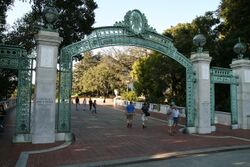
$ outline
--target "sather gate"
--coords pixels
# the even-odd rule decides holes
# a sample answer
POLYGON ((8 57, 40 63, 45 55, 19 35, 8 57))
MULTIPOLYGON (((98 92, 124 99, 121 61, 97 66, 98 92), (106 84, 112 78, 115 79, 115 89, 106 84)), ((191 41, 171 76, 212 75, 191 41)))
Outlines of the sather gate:
POLYGON ((186 70, 186 100, 187 122, 187 127, 193 127, 194 125, 194 75, 192 62, 182 54, 178 52, 176 48, 174 47, 171 39, 157 33, 153 28, 149 26, 145 15, 138 10, 128 11, 124 18, 124 21, 115 23, 114 26, 96 28, 87 38, 83 40, 65 47, 61 50, 60 57, 60 87, 58 113, 57 131, 65 133, 70 132, 71 127, 70 126, 71 94, 72 62, 72 58, 87 51, 99 48, 110 46, 136 46, 146 48, 152 50, 157 51, 173 59, 183 66, 186 70))
POLYGON ((60 140, 71 140, 71 99, 72 77, 72 59, 87 51, 99 48, 111 46, 136 46, 145 48, 159 52, 181 64, 186 69, 186 113, 187 118, 186 125, 188 132, 193 133, 212 133, 213 129, 215 115, 214 112, 214 84, 218 83, 231 84, 231 89, 232 127, 237 128, 250 129, 250 61, 242 59, 242 45, 238 44, 235 50, 240 53, 240 58, 232 62, 231 67, 233 69, 210 68, 211 58, 208 53, 201 51, 205 40, 200 33, 194 38, 194 42, 198 47, 197 52, 191 54, 190 59, 179 53, 173 44, 171 39, 157 33, 153 28, 149 26, 146 17, 139 10, 135 10, 127 12, 123 21, 115 23, 114 26, 96 28, 84 39, 61 49, 59 57, 58 56, 58 48, 62 39, 57 32, 53 29, 53 25, 56 21, 58 14, 50 3, 45 9, 45 20, 48 26, 43 30, 39 31, 35 38, 37 45, 36 70, 36 80, 33 112, 31 115, 31 90, 32 66, 33 58, 28 56, 23 48, 15 47, 0 47, 0 68, 17 68, 19 72, 17 106, 16 133, 14 140, 18 142, 47 143, 51 143, 60 140), (59 96, 56 100, 57 64, 59 58, 59 83, 60 81, 59 96))

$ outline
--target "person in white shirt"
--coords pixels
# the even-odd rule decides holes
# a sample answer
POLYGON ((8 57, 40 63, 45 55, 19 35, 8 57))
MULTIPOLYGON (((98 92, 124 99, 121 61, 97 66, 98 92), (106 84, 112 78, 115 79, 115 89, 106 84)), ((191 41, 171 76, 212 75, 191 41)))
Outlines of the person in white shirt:
POLYGON ((85 111, 87 107, 87 102, 85 97, 84 96, 83 103, 83 111, 85 111))
POLYGON ((177 131, 177 127, 180 113, 176 106, 174 104, 173 107, 173 126, 172 130, 173 128, 173 133, 176 133, 177 131))
POLYGON ((169 129, 168 131, 171 136, 175 133, 176 133, 177 126, 179 117, 179 113, 180 114, 178 109, 177 109, 176 105, 172 104, 171 104, 169 109, 167 113, 168 117, 168 125, 169 129))

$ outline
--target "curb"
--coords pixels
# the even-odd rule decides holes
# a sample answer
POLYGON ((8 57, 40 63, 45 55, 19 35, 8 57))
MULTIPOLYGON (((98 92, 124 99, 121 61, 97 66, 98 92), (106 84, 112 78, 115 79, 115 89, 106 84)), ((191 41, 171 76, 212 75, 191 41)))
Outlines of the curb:
POLYGON ((241 145, 239 146, 231 146, 214 148, 202 149, 193 150, 185 151, 180 151, 167 153, 157 154, 155 155, 142 157, 134 158, 123 159, 106 161, 93 162, 80 164, 62 165, 59 167, 111 167, 121 165, 126 165, 140 163, 155 161, 158 161, 167 159, 178 158, 197 154, 210 153, 224 152, 238 150, 250 149, 250 145, 246 145, 242 146, 241 145))
POLYGON ((43 153, 55 151, 65 148, 72 144, 71 140, 70 142, 66 142, 61 145, 54 147, 46 149, 41 150, 29 151, 21 152, 21 153, 18 160, 17 161, 15 167, 26 167, 28 160, 30 154, 34 154, 43 153))

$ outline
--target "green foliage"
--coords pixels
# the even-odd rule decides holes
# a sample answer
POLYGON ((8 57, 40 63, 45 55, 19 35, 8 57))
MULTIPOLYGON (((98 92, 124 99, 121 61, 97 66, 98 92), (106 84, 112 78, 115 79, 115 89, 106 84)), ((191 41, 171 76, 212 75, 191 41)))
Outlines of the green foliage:
POLYGON ((133 77, 135 91, 138 96, 142 95, 145 96, 146 101, 158 103, 162 102, 165 100, 164 93, 165 92, 167 87, 166 80, 166 72, 167 58, 163 56, 155 54, 154 54, 147 57, 143 57, 136 61, 133 65, 133 69, 131 73, 132 79, 133 77))
POLYGON ((6 26, 5 28, 6 20, 6 16, 7 18, 6 13, 7 11, 13 3, 15 1, 11 0, 1 0, 0 3, 0 43, 5 37, 5 35, 3 33, 6 29, 5 30, 6 26))
MULTIPOLYGON (((64 46, 68 45, 74 42, 81 40, 86 34, 90 34, 93 25, 95 20, 94 19, 95 16, 94 11, 97 7, 97 4, 93 1, 95 0, 83 0, 85 1, 79 0, 55 0, 54 3, 55 7, 58 9, 59 13, 59 19, 56 25, 57 30, 58 29, 60 36, 64 39, 61 44, 61 47, 64 46)), ((42 10, 47 2, 46 0, 42 0, 38 1, 34 1, 34 5, 32 7, 34 14, 33 16, 37 18, 37 20, 42 20, 42 10)))
MULTIPOLYGON (((64 39, 60 45, 60 49, 61 48, 74 42, 81 40, 85 35, 89 34, 92 30, 92 26, 94 23, 94 18, 95 16, 94 11, 97 7, 97 4, 92 0, 84 0, 86 1, 78 0, 57 0, 52 2, 59 12, 59 18, 55 26, 58 30, 59 34, 64 39)), ((35 46, 34 36, 37 32, 39 28, 41 23, 43 23, 43 9, 47 1, 45 0, 41 0, 39 1, 33 1, 32 10, 31 12, 27 14, 22 18, 17 21, 14 25, 12 31, 8 32, 7 37, 5 40, 7 44, 12 44, 24 46, 30 52, 35 46)))
MULTIPOLYGON (((218 47, 216 40, 218 37, 218 31, 216 27, 220 20, 214 16, 216 15, 212 12, 206 12, 204 16, 200 16, 196 18, 190 23, 180 23, 175 26, 168 29, 163 34, 174 39, 173 40, 174 45, 178 50, 180 52, 189 58, 192 51, 196 51, 196 46, 194 46, 192 41, 194 36, 198 34, 198 29, 200 29, 201 33, 207 38, 207 42, 205 46, 204 45, 204 50, 210 50, 210 56, 214 57, 219 54, 216 50, 218 47)), ((177 104, 181 105, 185 105, 185 100, 186 94, 185 96, 186 88, 185 69, 175 61, 168 61, 166 69, 167 73, 166 82, 168 86, 168 89, 165 94, 168 100, 175 99, 177 104)))
MULTIPOLYGON (((98 64, 98 60, 94 58, 92 52, 86 52, 85 54, 84 52, 83 59, 81 61, 75 64, 73 74, 73 88, 72 86, 73 93, 79 93, 84 91, 81 91, 82 87, 81 79, 84 74, 91 68, 97 65, 98 64)), ((88 94, 86 91, 85 94, 88 94)))
POLYGON ((129 101, 138 101, 138 98, 135 91, 130 91, 126 92, 122 92, 121 95, 122 99, 129 101))
POLYGON ((80 62, 76 64, 73 73, 73 93, 76 93, 88 95, 92 95, 105 96, 113 95, 113 90, 118 89, 120 93, 127 89, 127 85, 131 80, 129 76, 129 73, 133 63, 141 54, 140 49, 136 48, 129 48, 128 50, 122 51, 116 49, 112 51, 107 51, 106 53, 102 52, 97 53, 97 55, 93 55, 92 53, 85 53, 83 57, 85 57, 80 62))
POLYGON ((0 92, 0 98, 4 98, 6 99, 10 97, 11 97, 11 95, 15 90, 17 86, 17 80, 16 76, 17 74, 17 70, 1 69, 0 70, 0 89, 1 87, 0 92))
POLYGON ((27 51, 30 54, 35 47, 36 46, 34 38, 35 34, 39 33, 38 32, 38 30, 37 21, 35 17, 33 17, 33 13, 28 13, 30 14, 24 14, 26 15, 22 18, 16 21, 13 26, 13 30, 8 32, 8 33, 6 36, 5 42, 6 44, 17 45, 24 47, 27 51))
POLYGON ((221 4, 218 11, 219 12, 219 16, 223 22, 221 23, 219 27, 220 35, 220 47, 218 48, 219 54, 221 57, 217 59, 222 62, 224 67, 229 67, 233 58, 237 58, 237 54, 233 52, 233 47, 238 41, 238 37, 240 37, 242 42, 246 43, 248 48, 247 52, 246 52, 244 57, 249 57, 250 55, 249 45, 250 43, 250 31, 249 33, 250 25, 250 18, 249 20, 250 12, 250 1, 246 0, 235 1, 233 0, 222 0, 221 4))
POLYGON ((80 83, 82 85, 81 90, 84 92, 94 92, 98 95, 106 96, 116 88, 118 83, 119 79, 116 74, 115 71, 115 69, 111 66, 107 66, 107 64, 103 63, 101 63, 96 66, 89 69, 82 77, 80 83))
POLYGON ((74 71, 73 78, 74 83, 74 93, 88 94, 92 94, 104 96, 108 96, 116 87, 120 87, 121 81, 120 71, 118 67, 114 62, 115 60, 111 57, 104 57, 97 61, 94 57, 90 57, 90 55, 85 57, 84 58, 80 63, 75 66, 76 67, 74 71))

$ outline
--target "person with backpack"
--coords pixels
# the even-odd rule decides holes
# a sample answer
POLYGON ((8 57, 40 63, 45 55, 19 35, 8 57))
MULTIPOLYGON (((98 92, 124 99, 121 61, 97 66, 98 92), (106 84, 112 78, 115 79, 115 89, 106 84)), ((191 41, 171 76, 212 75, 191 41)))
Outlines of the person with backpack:
POLYGON ((78 110, 79 101, 79 97, 78 96, 75 98, 76 110, 78 110))
POLYGON ((89 107, 90 113, 92 110, 93 102, 90 96, 89 101, 89 107))
POLYGON ((149 104, 145 102, 144 102, 141 109, 142 113, 141 120, 142 118, 142 127, 143 129, 146 128, 145 122, 149 119, 146 117, 150 116, 149 109, 149 104))
POLYGON ((97 105, 96 100, 94 100, 93 105, 92 115, 94 112, 96 114, 97 113, 96 109, 97 105))

